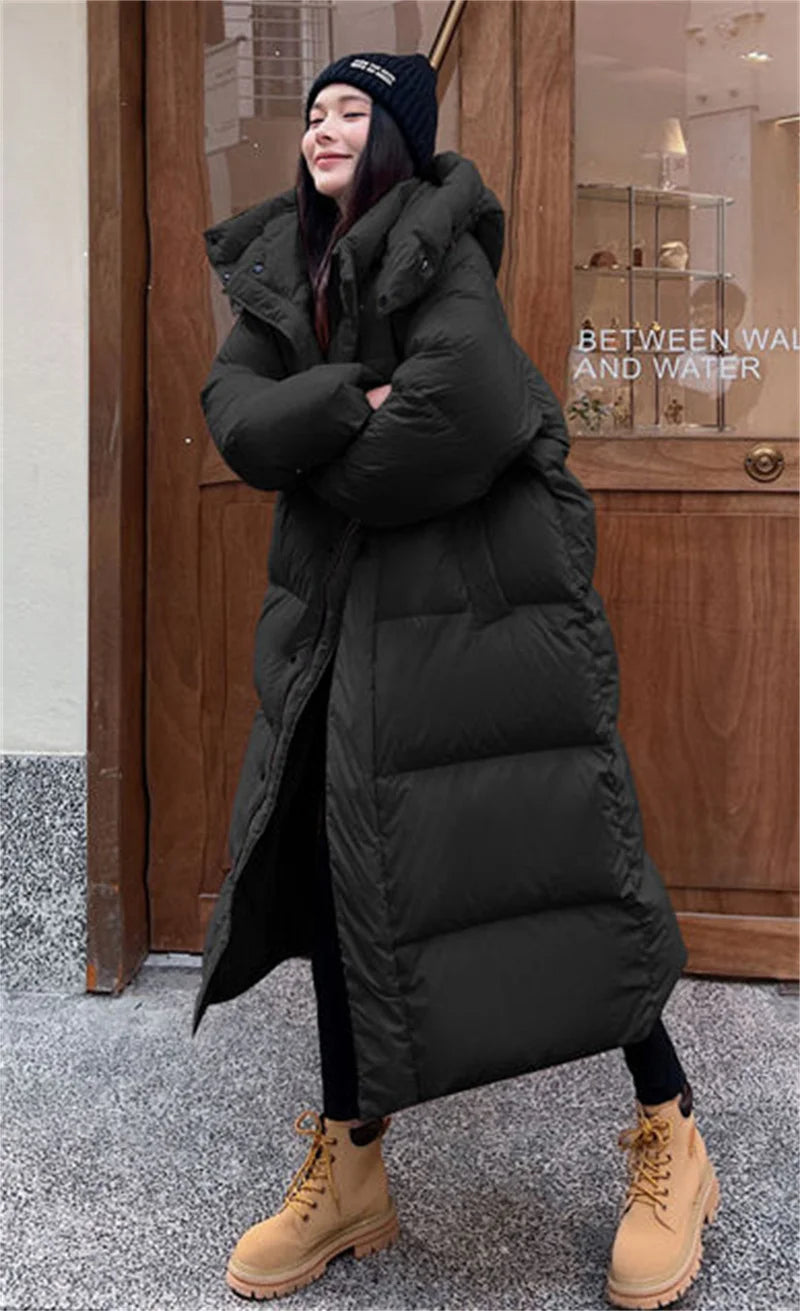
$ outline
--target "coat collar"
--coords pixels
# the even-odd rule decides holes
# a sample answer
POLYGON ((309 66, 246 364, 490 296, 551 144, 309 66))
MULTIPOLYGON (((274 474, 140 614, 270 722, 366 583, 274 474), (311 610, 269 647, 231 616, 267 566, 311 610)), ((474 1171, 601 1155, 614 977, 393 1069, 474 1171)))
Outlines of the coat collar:
MULTIPOLYGON (((424 179, 415 177, 401 181, 384 194, 338 241, 332 258, 337 262, 341 295, 346 311, 355 315, 360 291, 376 260, 380 261, 376 277, 377 312, 384 315, 413 301, 436 275, 447 253, 464 231, 471 230, 485 251, 496 277, 499 270, 504 244, 504 212, 495 194, 484 184, 476 165, 453 150, 435 155, 424 179)), ((283 300, 287 314, 310 312, 310 289, 297 219, 297 193, 294 187, 218 223, 203 232, 209 261, 220 277, 227 292, 246 289, 245 279, 257 281, 262 298, 283 300)))

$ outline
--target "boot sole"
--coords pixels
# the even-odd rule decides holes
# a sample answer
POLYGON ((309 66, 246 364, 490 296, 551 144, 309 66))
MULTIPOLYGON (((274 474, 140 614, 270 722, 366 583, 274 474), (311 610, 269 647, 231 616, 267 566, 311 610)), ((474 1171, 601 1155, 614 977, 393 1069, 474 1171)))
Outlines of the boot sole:
POLYGON ((234 1262, 230 1260, 226 1272, 226 1283, 236 1293, 251 1300, 263 1300, 287 1294, 316 1280, 323 1274, 329 1261, 341 1252, 351 1249, 356 1260, 388 1247, 399 1235, 399 1221, 393 1202, 388 1217, 376 1225, 374 1219, 362 1221, 336 1234, 306 1261, 292 1268, 282 1270, 280 1274, 256 1279, 238 1272, 234 1262))
POLYGON ((695 1225, 692 1249, 680 1272, 667 1283, 657 1288, 650 1286, 637 1291, 635 1287, 615 1284, 608 1280, 605 1294, 612 1305, 634 1311, 648 1311, 668 1305, 680 1297, 691 1285, 699 1273, 703 1252, 702 1236, 705 1223, 713 1223, 716 1218, 720 1201, 719 1183, 713 1168, 709 1162, 705 1183, 694 1205, 695 1225))

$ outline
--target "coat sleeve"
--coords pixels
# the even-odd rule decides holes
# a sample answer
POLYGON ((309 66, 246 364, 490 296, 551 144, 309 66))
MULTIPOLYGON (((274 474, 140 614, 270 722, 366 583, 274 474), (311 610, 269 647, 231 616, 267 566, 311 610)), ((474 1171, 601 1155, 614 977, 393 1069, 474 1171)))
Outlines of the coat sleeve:
POLYGON ((531 383, 532 363, 512 336, 490 266, 471 255, 444 272, 417 306, 410 322, 405 357, 390 376, 392 390, 344 451, 308 476, 307 486, 346 515, 375 527, 399 526, 439 516, 483 496, 502 472, 530 444, 543 417, 531 383))
POLYGON ((247 483, 262 490, 291 489, 308 469, 333 459, 353 440, 373 412, 363 390, 378 381, 373 371, 358 363, 323 363, 286 377, 275 342, 268 327, 243 307, 213 362, 199 397, 211 437, 227 465, 247 483))

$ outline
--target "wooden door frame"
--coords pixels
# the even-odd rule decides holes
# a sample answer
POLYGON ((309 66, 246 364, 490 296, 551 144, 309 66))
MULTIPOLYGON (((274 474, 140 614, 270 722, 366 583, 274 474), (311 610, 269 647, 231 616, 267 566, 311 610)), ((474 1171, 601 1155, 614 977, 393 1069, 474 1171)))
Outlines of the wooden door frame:
POLYGON ((146 885, 148 808, 144 760, 144 663, 146 435, 146 305, 148 270, 143 67, 144 0, 87 0, 89 283, 89 566, 87 721, 87 991, 121 992, 149 950, 146 885))

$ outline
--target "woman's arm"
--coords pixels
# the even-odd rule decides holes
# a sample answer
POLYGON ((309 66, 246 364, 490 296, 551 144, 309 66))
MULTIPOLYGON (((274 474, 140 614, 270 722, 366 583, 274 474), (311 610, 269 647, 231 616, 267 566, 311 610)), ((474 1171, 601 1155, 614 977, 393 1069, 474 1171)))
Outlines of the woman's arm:
POLYGON ((513 339, 490 267, 471 255, 446 271, 420 304, 408 327, 407 356, 392 373, 390 392, 342 453, 309 474, 306 483, 315 493, 351 517, 375 527, 399 526, 438 516, 484 495, 502 471, 529 446, 542 421, 542 407, 531 386, 531 362, 513 339))
POLYGON ((335 459, 358 434, 373 412, 361 386, 375 381, 375 374, 360 363, 323 363, 287 377, 280 377, 283 369, 268 327, 244 307, 215 358, 199 397, 213 441, 228 466, 247 483, 262 490, 290 489, 307 470, 335 459))

